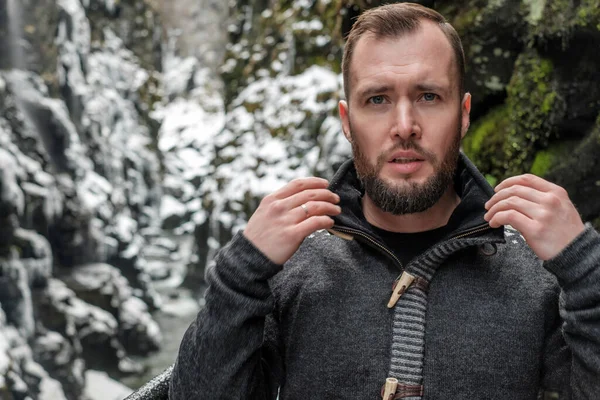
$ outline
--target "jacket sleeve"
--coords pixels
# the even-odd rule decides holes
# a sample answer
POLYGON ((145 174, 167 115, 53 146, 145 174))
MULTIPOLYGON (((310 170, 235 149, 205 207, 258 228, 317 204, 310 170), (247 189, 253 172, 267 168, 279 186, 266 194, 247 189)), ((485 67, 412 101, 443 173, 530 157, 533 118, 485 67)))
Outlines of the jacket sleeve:
POLYGON ((231 242, 217 253, 214 265, 207 269, 206 276, 208 287, 205 295, 206 305, 199 313, 184 335, 173 371, 169 391, 169 398, 173 400, 186 399, 275 399, 282 375, 281 356, 274 310, 274 302, 268 280, 281 270, 281 266, 273 263, 249 242, 242 234, 238 233, 231 242))
POLYGON ((549 338, 548 345, 554 350, 546 354, 546 366, 547 376, 543 377, 545 386, 559 393, 561 399, 596 399, 600 394, 600 235, 588 224, 583 232, 556 257, 544 263, 544 267, 557 277, 561 290, 559 306, 561 321, 549 338))

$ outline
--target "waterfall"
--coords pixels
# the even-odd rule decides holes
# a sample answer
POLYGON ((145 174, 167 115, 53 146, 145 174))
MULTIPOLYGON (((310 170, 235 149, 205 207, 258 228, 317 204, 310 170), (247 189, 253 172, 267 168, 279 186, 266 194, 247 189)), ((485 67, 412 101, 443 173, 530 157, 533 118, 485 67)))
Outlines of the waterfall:
POLYGON ((22 7, 21 0, 7 0, 8 29, 10 56, 10 66, 15 69, 26 69, 26 63, 24 49, 25 40, 23 36, 22 21, 22 7))

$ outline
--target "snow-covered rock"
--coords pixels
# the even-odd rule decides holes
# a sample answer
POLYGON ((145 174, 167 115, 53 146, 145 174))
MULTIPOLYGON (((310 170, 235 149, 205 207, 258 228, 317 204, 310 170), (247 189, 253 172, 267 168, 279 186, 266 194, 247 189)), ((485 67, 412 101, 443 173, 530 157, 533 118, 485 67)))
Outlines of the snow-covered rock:
POLYGON ((91 400, 122 400, 133 392, 133 390, 109 377, 105 372, 93 370, 88 370, 85 375, 86 381, 85 391, 84 392, 87 398, 91 400))
POLYGON ((144 355, 157 350, 162 339, 159 328, 149 314, 147 305, 140 299, 133 296, 133 291, 125 277, 113 266, 106 264, 90 264, 76 267, 71 275, 63 279, 67 286, 80 298, 91 304, 109 312, 115 319, 117 326, 116 334, 120 343, 129 354, 144 355))

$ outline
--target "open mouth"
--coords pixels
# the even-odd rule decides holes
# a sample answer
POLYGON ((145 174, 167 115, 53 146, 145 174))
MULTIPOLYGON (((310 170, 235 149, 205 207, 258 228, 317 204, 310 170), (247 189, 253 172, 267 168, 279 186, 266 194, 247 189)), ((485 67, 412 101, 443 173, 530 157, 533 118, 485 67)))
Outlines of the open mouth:
POLYGON ((414 158, 394 158, 389 162, 401 164, 405 164, 414 162, 418 162, 423 161, 422 159, 414 158))

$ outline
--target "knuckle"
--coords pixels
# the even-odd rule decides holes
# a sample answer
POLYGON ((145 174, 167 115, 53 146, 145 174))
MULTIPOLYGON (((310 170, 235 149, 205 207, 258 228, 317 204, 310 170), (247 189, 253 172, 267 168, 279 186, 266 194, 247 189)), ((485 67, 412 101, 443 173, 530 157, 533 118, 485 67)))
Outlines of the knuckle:
POLYGON ((275 198, 274 193, 273 195, 272 193, 267 195, 261 200, 260 205, 267 205, 271 203, 275 198))
POLYGON ((565 199, 569 197, 569 195, 566 189, 560 186, 557 186, 556 191, 558 196, 561 198, 565 199))
POLYGON ((290 183, 291 187, 294 189, 300 190, 304 187, 304 183, 302 178, 294 178, 290 183))
POLYGON ((517 205, 518 201, 514 196, 512 196, 508 198, 503 202, 504 204, 504 209, 516 207, 515 206, 517 205))
POLYGON ((270 210, 275 213, 282 213, 284 207, 281 201, 279 200, 278 200, 270 203, 270 210))
POLYGON ((510 189, 512 189, 511 194, 518 196, 526 193, 528 189, 525 186, 521 185, 515 185, 515 186, 510 189))
POLYGON ((550 206, 552 208, 556 208, 561 205, 561 200, 557 194, 552 193, 548 193, 548 194, 546 197, 546 204, 550 206))
POLYGON ((527 173, 523 175, 524 180, 527 182, 531 182, 536 179, 536 176, 530 173, 527 173))
POLYGON ((506 220, 509 224, 514 225, 517 220, 517 212, 513 210, 507 210, 509 211, 505 211, 506 220))
POLYGON ((312 214, 316 213, 318 210, 318 203, 314 201, 311 200, 304 203, 308 209, 312 214))

